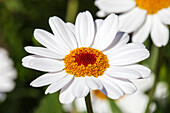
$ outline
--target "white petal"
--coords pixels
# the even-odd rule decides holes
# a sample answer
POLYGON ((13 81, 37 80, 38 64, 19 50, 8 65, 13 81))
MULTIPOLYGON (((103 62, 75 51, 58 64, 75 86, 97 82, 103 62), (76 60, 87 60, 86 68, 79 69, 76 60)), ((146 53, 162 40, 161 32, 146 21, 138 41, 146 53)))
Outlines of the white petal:
POLYGON ((75 95, 74 97, 72 93, 72 89, 73 83, 72 85, 73 80, 71 81, 69 82, 71 83, 69 83, 61 89, 59 97, 60 102, 64 104, 68 104, 72 102, 73 102, 74 98, 75 100, 75 95))
POLYGON ((27 56, 26 58, 25 56, 22 60, 23 63, 22 64, 23 66, 37 70, 41 71, 52 72, 60 71, 60 70, 64 69, 64 62, 62 61, 50 59, 44 58, 36 58, 36 56, 27 56))
POLYGON ((111 66, 105 71, 105 75, 106 74, 110 76, 115 78, 130 79, 135 79, 143 77, 142 76, 140 73, 135 70, 124 67, 119 67, 111 66))
POLYGON ((127 32, 129 33, 134 31, 138 29, 143 23, 145 19, 147 11, 146 13, 146 10, 139 9, 137 6, 136 8, 132 10, 127 13, 123 14, 119 16, 120 30, 123 31, 127 32))
POLYGON ((115 99, 119 99, 122 95, 123 97, 123 92, 119 86, 112 81, 112 78, 111 78, 106 75, 101 75, 103 76, 98 77, 102 83, 104 87, 101 91, 100 89, 100 91, 110 98, 115 99))
POLYGON ((133 65, 124 66, 124 68, 127 68, 135 70, 141 74, 143 79, 144 78, 150 77, 151 73, 151 70, 148 68, 142 65, 137 64, 133 64, 133 65))
POLYGON ((103 53, 105 54, 112 53, 112 51, 116 51, 114 50, 118 48, 116 47, 122 46, 126 44, 127 44, 127 43, 129 40, 129 35, 127 33, 123 32, 118 32, 115 37, 113 41, 109 46, 109 47, 104 50, 103 53))
POLYGON ((170 24, 170 8, 167 8, 163 9, 159 11, 157 12, 159 13, 157 13, 160 20, 165 24, 170 24))
POLYGON ((95 14, 99 17, 104 17, 108 14, 107 13, 101 10, 100 10, 95 14))
POLYGON ((96 0, 95 3, 95 5, 99 7, 99 9, 104 11, 108 13, 114 13, 112 12, 116 13, 120 13, 125 12, 133 8, 133 6, 134 8, 136 4, 135 1, 131 0, 96 0))
POLYGON ((167 26, 162 23, 161 22, 156 14, 155 16, 154 14, 153 19, 153 25, 151 31, 151 37, 154 44, 159 47, 164 46, 168 43, 169 37, 169 30, 167 26))
POLYGON ((86 84, 85 78, 81 77, 75 77, 75 79, 73 83, 72 91, 74 96, 79 98, 84 97, 86 97, 89 92, 89 89, 86 84))
POLYGON ((117 51, 113 51, 112 53, 107 55, 109 60, 109 64, 114 65, 126 65, 136 63, 141 61, 149 57, 149 55, 150 55, 148 50, 146 49, 145 48, 143 44, 139 43, 131 43, 127 44, 128 45, 122 47, 122 48, 117 49, 117 51))
POLYGON ((103 88, 103 84, 101 82, 98 78, 93 78, 96 83, 97 83, 98 87, 98 89, 102 89, 103 88))
POLYGON ((95 28, 96 30, 95 30, 97 34, 97 31, 99 31, 99 30, 101 27, 103 23, 103 20, 101 19, 96 19, 95 22, 95 28))
POLYGON ((56 59, 63 59, 64 58, 66 54, 65 55, 57 52, 58 51, 53 51, 46 48, 40 47, 34 47, 29 46, 25 47, 25 50, 29 53, 44 57, 56 59))
POLYGON ((59 42, 60 43, 67 49, 71 50, 77 48, 77 43, 75 37, 70 29, 60 18, 56 17, 52 17, 49 19, 49 23, 51 28, 53 32, 56 37, 56 38, 59 42))
POLYGON ((103 87, 103 86, 100 81, 96 78, 94 77, 89 77, 87 76, 85 77, 86 81, 88 87, 93 90, 102 89, 103 87))
POLYGON ((103 23, 100 29, 98 30, 94 41, 94 45, 92 47, 100 50, 101 51, 105 49, 111 44, 115 37, 117 33, 118 29, 118 24, 119 26, 118 21, 118 17, 116 15, 112 14, 110 14, 103 22, 103 23))
POLYGON ((45 94, 51 93, 49 94, 56 92, 62 88, 66 85, 72 80, 74 76, 72 75, 67 75, 67 76, 59 81, 56 82, 51 84, 51 85, 46 89, 45 94))
POLYGON ((127 44, 127 43, 129 40, 129 35, 127 33, 123 32, 118 32, 114 40, 115 42, 115 47, 113 48, 118 47, 119 47, 123 45, 127 44), (117 42, 117 43, 116 44, 116 42, 117 42))
POLYGON ((147 15, 147 17, 144 24, 136 31, 133 33, 132 41, 134 42, 138 42, 143 43, 148 37, 151 30, 152 24, 152 15, 147 15))
POLYGON ((56 41, 56 37, 50 33, 44 30, 39 29, 35 29, 34 34, 35 39, 40 43, 51 50, 53 50, 59 53, 64 54, 68 54, 69 52, 70 51, 62 47, 62 44, 61 46, 59 41, 56 41))
POLYGON ((94 39, 95 33, 94 22, 91 14, 89 13, 91 12, 85 11, 87 12, 79 13, 79 15, 77 17, 75 25, 76 33, 76 37, 78 41, 79 39, 81 46, 79 46, 79 47, 83 46, 81 47, 89 47, 92 43, 94 39))
POLYGON ((42 58, 42 57, 34 55, 30 55, 25 57, 22 59, 22 64, 24 67, 31 68, 30 65, 30 61, 33 59, 38 58, 42 58))
POLYGON ((67 22, 66 25, 67 25, 74 35, 75 35, 75 28, 74 24, 73 24, 69 22, 67 22))
POLYGON ((51 84, 60 80, 64 78, 65 76, 66 78, 67 73, 64 72, 66 71, 62 71, 60 72, 52 73, 48 73, 41 76, 37 78, 29 84, 34 87, 39 87, 51 84))
POLYGON ((138 89, 136 87, 131 81, 123 79, 114 79, 113 77, 113 81, 122 89, 125 94, 132 94, 138 89))

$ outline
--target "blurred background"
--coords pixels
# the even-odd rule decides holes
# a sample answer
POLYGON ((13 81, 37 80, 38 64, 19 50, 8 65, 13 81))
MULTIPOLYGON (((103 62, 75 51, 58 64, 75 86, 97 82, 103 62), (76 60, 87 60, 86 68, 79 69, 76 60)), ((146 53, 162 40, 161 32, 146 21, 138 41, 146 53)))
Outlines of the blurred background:
MULTIPOLYGON (((85 113, 85 109, 82 108, 75 104, 78 102, 75 102, 71 105, 65 106, 61 105, 58 99, 58 92, 50 95, 46 95, 44 94, 46 87, 34 88, 29 85, 32 80, 33 80, 44 73, 24 68, 21 64, 21 60, 24 56, 28 55, 23 48, 26 46, 42 46, 34 39, 33 34, 34 29, 39 28, 46 30, 51 32, 48 22, 49 17, 53 16, 57 16, 61 18, 65 21, 74 22, 76 16, 79 12, 89 10, 92 14, 96 20, 96 13, 98 10, 94 4, 94 0, 0 0, 0 48, 4 48, 8 52, 8 56, 13 60, 13 66, 17 73, 14 82, 15 86, 12 91, 5 93, 0 91, 0 93, 4 94, 6 93, 6 98, 0 101, 0 113, 69 113, 67 112, 74 113, 83 112, 85 113)), ((125 102, 121 102, 121 99, 116 101, 112 100, 107 100, 108 104, 107 109, 114 113, 133 113, 126 110, 131 108, 134 113, 142 113, 143 111, 138 111, 137 107, 143 107, 143 110, 146 108, 148 101, 152 103, 149 105, 150 112, 157 113, 170 113, 170 98, 169 94, 170 88, 169 86, 170 82, 170 43, 165 47, 161 48, 163 60, 161 62, 159 74, 159 82, 155 85, 156 89, 154 95, 150 100, 149 96, 152 90, 152 87, 155 76, 154 70, 155 72, 156 68, 154 66, 157 59, 158 53, 157 55, 158 49, 152 45, 150 38, 144 43, 151 52, 151 57, 142 63, 144 65, 149 67, 153 72, 152 77, 154 79, 148 79, 148 85, 143 86, 146 82, 137 83, 139 88, 144 96, 137 96, 137 98, 127 97, 123 97, 122 100, 125 99, 125 102), (143 104, 142 100, 147 100, 143 104), (128 107, 131 103, 133 107, 128 107), (124 98, 130 98, 128 100, 124 98)), ((5 63, 2 58, 0 56, 0 65, 2 62, 5 63)), ((94 104, 96 109, 101 106, 97 104, 94 104)), ((103 97, 101 100, 96 102, 99 103, 103 101, 103 97)), ((84 103, 80 103, 80 105, 84 106, 84 103)), ((0 84, 4 84, 1 80, 0 84)), ((98 93, 94 93, 94 95, 98 95, 98 93)), ((103 113, 107 113, 107 111, 103 111, 103 113)))

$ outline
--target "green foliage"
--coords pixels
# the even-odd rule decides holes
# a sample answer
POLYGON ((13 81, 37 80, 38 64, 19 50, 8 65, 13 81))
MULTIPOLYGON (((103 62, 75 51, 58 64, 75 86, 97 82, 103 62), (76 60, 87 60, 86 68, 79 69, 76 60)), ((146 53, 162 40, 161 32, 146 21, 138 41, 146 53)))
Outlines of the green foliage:
POLYGON ((62 108, 60 103, 58 99, 58 95, 59 96, 57 92, 57 94, 55 93, 53 94, 47 95, 44 97, 43 98, 40 102, 40 104, 38 108, 36 109, 34 113, 63 113, 62 109, 60 108, 62 108))

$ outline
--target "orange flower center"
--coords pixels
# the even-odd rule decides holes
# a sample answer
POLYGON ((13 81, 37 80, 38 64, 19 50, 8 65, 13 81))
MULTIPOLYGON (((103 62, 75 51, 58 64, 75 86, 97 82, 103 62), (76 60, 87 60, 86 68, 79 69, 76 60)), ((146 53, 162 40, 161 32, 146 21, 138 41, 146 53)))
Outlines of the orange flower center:
POLYGON ((64 59, 65 66, 64 70, 69 74, 75 75, 73 76, 78 77, 92 76, 97 77, 103 75, 106 70, 109 66, 109 61, 106 55, 105 55, 100 51, 99 50, 88 47, 81 47, 83 48, 78 48, 71 51, 70 50, 70 54, 66 55, 64 59))
POLYGON ((170 5, 170 0, 135 0, 138 7, 142 9, 147 10, 147 13, 150 14, 155 14, 160 10, 164 8, 168 8, 170 5))

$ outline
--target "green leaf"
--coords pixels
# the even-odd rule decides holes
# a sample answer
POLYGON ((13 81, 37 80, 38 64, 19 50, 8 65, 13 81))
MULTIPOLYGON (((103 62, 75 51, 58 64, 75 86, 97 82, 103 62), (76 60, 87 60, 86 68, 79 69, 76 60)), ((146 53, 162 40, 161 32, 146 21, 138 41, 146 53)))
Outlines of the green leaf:
POLYGON ((112 113, 122 113, 122 112, 118 106, 116 105, 115 101, 109 98, 108 97, 109 104, 110 102, 110 107, 112 111, 112 113))
POLYGON ((35 111, 34 113, 63 113, 61 104, 60 103, 58 99, 59 94, 58 93, 54 93, 54 94, 45 95, 43 99, 40 101, 40 105, 39 106, 35 111))

